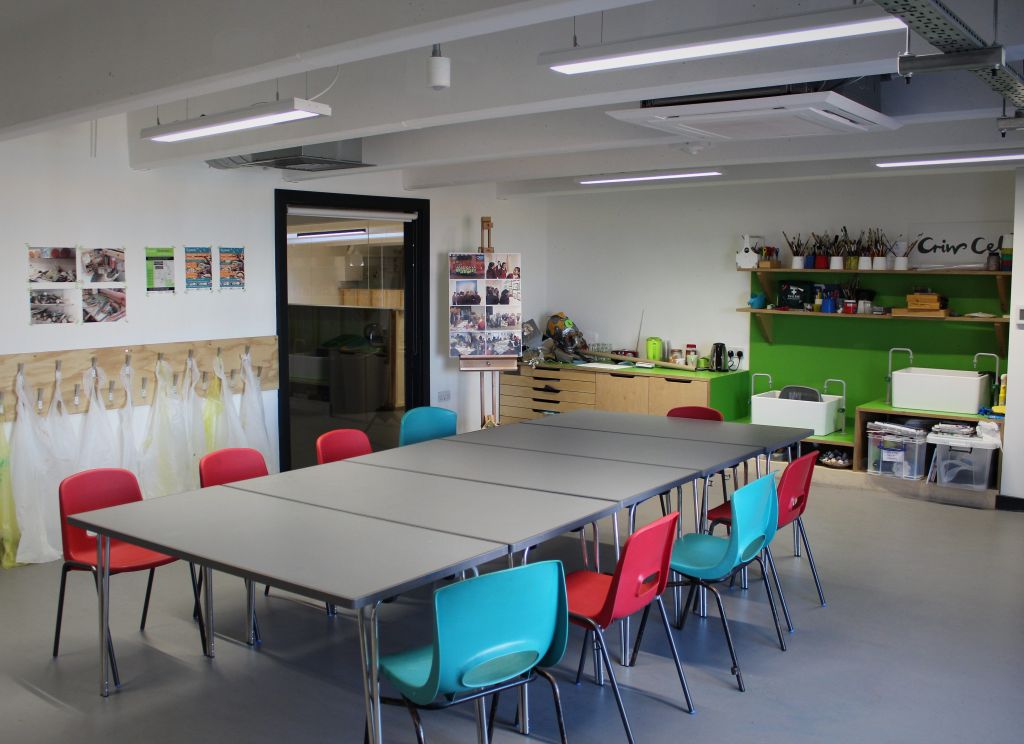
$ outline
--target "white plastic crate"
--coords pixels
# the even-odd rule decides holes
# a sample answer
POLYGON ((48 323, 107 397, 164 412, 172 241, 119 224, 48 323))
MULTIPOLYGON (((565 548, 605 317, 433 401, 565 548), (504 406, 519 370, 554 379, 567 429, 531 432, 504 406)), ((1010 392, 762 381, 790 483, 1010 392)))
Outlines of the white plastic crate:
POLYGON ((927 443, 923 431, 919 437, 915 437, 877 432, 868 432, 867 472, 871 474, 902 479, 917 480, 924 478, 926 471, 926 459, 927 443))
POLYGON ((933 467, 936 483, 943 486, 980 491, 988 488, 990 480, 995 451, 1000 448, 1000 442, 991 439, 971 438, 930 434, 926 441, 935 444, 933 467))

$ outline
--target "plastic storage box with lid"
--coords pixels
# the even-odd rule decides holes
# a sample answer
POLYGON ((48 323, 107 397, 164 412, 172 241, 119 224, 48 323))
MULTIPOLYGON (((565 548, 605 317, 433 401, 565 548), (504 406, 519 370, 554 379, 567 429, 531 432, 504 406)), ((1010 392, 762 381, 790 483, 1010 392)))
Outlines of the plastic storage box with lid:
POLYGON ((927 442, 935 445, 935 452, 932 467, 937 485, 972 490, 984 490, 989 487, 994 451, 1001 448, 999 440, 977 437, 965 437, 937 434, 928 434, 927 442))
POLYGON ((926 433, 922 431, 918 434, 895 434, 878 431, 868 433, 867 473, 871 474, 910 480, 919 480, 924 478, 926 471, 926 454, 927 448, 926 433))

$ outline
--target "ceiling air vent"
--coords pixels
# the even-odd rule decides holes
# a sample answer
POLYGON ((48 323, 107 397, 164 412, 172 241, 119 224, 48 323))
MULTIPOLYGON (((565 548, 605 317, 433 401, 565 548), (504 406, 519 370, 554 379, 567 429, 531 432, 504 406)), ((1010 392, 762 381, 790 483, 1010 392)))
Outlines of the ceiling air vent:
POLYGON ((897 121, 834 92, 818 92, 706 103, 687 104, 612 111, 605 112, 618 120, 671 133, 694 140, 737 141, 867 132, 897 129, 901 125, 897 121))
POLYGON ((243 155, 220 158, 206 161, 209 166, 220 169, 230 169, 248 167, 261 167, 303 172, 317 172, 364 167, 370 166, 362 161, 362 139, 347 140, 295 147, 243 155))

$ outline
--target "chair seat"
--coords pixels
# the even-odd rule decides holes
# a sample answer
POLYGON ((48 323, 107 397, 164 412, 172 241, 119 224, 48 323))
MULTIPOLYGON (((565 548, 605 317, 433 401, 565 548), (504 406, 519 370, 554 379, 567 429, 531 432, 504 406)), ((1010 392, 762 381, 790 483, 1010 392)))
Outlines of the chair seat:
MULTIPOLYGON (((130 571, 145 570, 158 567, 172 563, 178 559, 133 544, 111 539, 110 550, 110 574, 130 571)), ((95 567, 97 556, 95 550, 89 551, 74 550, 65 556, 65 560, 81 563, 95 567)))
POLYGON ((713 575, 715 569, 719 567, 728 550, 730 540, 720 537, 690 532, 674 542, 670 566, 671 570, 689 577, 711 581, 723 578, 719 575, 713 575))
POLYGON ((425 705, 432 701, 422 699, 422 694, 418 694, 427 684, 431 672, 433 660, 433 648, 430 644, 398 653, 380 657, 379 669, 403 695, 418 704, 425 705))
POLYGON ((726 502, 708 511, 708 522, 717 522, 727 524, 731 524, 732 520, 732 511, 730 502, 726 502))
POLYGON ((600 613, 606 602, 613 580, 613 576, 590 571, 581 570, 566 575, 566 587, 570 620, 574 624, 586 627, 583 623, 573 620, 572 615, 580 615, 594 620, 600 613))

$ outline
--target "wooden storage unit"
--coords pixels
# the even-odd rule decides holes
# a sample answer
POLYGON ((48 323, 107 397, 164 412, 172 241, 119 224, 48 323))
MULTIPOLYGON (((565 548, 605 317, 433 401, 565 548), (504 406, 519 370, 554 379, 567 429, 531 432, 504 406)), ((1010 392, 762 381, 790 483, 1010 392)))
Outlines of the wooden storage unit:
POLYGON ((647 412, 649 405, 649 382, 648 377, 630 374, 613 372, 597 375, 596 394, 596 406, 599 410, 615 412, 647 412))
POLYGON ((596 396, 596 381, 593 373, 559 369, 534 368, 523 366, 514 372, 506 372, 501 375, 500 396, 500 414, 502 423, 512 423, 540 417, 549 412, 562 412, 580 409, 594 409, 596 396))
POLYGON ((648 412, 653 415, 663 415, 673 408, 683 406, 710 406, 710 385, 707 381, 676 378, 661 378, 653 377, 649 379, 648 412))

